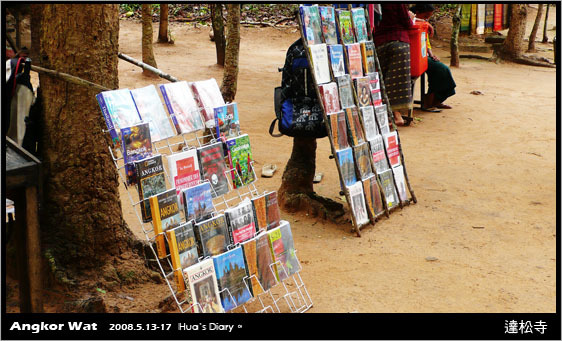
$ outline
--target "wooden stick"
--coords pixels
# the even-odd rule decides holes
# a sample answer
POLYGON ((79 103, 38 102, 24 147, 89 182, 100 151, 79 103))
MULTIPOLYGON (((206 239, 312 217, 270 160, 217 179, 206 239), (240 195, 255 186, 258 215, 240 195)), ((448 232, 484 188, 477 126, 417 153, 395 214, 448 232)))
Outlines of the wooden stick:
POLYGON ((150 71, 167 80, 171 82, 177 82, 180 81, 176 78, 160 70, 149 65, 144 63, 124 54, 120 53, 117 54, 119 58, 138 66, 146 70, 150 71))
POLYGON ((103 86, 68 74, 57 71, 44 68, 39 66, 31 65, 31 70, 35 71, 39 73, 43 73, 47 74, 51 76, 60 78, 66 81, 77 85, 81 85, 99 91, 103 91, 114 90, 103 86))

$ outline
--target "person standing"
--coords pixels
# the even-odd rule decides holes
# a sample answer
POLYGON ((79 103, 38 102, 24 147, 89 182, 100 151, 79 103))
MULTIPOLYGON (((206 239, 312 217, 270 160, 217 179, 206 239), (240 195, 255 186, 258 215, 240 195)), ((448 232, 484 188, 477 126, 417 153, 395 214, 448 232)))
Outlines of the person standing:
POLYGON ((390 105, 394 115, 394 120, 397 126, 405 125, 402 115, 407 115, 412 108, 412 96, 410 66, 410 43, 408 31, 413 25, 413 13, 408 10, 407 4, 381 3, 382 19, 377 27, 375 27, 373 38, 380 64, 382 75, 390 105))

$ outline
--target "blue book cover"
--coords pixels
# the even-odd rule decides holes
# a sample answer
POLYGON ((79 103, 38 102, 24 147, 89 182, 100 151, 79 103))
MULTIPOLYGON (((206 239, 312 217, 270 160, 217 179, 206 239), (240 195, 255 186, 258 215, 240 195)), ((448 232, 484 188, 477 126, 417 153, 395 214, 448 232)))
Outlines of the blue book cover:
POLYGON ((197 222, 200 222, 204 220, 209 219, 214 211, 214 206, 212 200, 211 188, 210 183, 206 182, 186 189, 182 192, 183 197, 184 209, 186 217, 186 221, 189 221, 193 219, 197 222))
POLYGON ((120 132, 122 141, 123 153, 126 174, 127 184, 133 184, 137 183, 137 177, 134 162, 144 159, 152 155, 152 143, 149 126, 149 123, 143 123, 132 126, 122 128, 120 132))
POLYGON ((221 303, 225 311, 229 311, 245 303, 252 297, 244 280, 248 276, 245 263, 242 247, 240 246, 217 256, 213 256, 213 260, 219 288, 221 303))
POLYGON ((353 25, 355 30, 355 34, 358 42, 364 42, 368 40, 368 36, 366 19, 365 14, 364 8, 360 7, 352 8, 351 12, 352 16, 353 25))
POLYGON ((222 137, 220 138, 226 139, 238 136, 240 131, 240 125, 237 107, 237 103, 230 103, 223 106, 215 107, 214 110, 215 125, 217 138, 222 137))
POLYGON ((342 175, 345 186, 350 186, 357 182, 354 163, 353 152, 352 148, 347 148, 336 152, 338 161, 342 175))
POLYGON ((336 44, 334 45, 328 45, 330 59, 332 71, 334 78, 342 76, 346 74, 345 62, 343 50, 343 46, 340 44, 336 44))
POLYGON ((330 45, 338 43, 337 31, 335 19, 335 12, 333 7, 323 6, 318 7, 320 14, 321 20, 322 32, 324 39, 325 43, 330 45))
POLYGON ((135 102, 129 89, 125 88, 121 89, 102 92, 96 96, 105 121, 111 136, 113 142, 116 146, 120 143, 118 133, 123 128, 132 126, 141 122, 141 118, 136 106, 135 102))

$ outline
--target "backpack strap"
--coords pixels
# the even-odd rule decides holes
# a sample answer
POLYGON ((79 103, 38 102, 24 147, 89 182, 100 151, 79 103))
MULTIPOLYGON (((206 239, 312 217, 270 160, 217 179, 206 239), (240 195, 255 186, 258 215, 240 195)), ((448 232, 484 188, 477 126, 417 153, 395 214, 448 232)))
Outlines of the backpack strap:
POLYGON ((275 134, 273 133, 275 126, 276 121, 278 121, 278 118, 275 118, 271 123, 270 125, 269 132, 272 137, 280 137, 284 135, 281 133, 275 134))

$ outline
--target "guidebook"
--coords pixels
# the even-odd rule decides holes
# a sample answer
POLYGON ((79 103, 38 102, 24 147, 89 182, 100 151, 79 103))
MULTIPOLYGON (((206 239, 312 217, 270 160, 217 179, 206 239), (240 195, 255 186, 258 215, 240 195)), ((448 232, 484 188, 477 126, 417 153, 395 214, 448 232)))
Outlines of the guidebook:
POLYGON ((334 81, 329 83, 323 84, 318 86, 322 99, 324 106, 325 112, 328 114, 337 112, 341 110, 338 92, 338 86, 334 81))
POLYGON ((364 42, 368 40, 367 24, 365 14, 364 8, 360 7, 355 7, 351 9, 351 13, 354 30, 357 40, 357 42, 364 42))
POLYGON ((386 134, 390 132, 389 127, 388 114, 385 103, 381 105, 377 106, 375 106, 375 116, 378 124, 379 130, 382 134, 386 134))
POLYGON ((370 81, 368 77, 359 77, 354 79, 357 96, 359 107, 371 106, 371 98, 370 81))
POLYGON ((370 218, 372 222, 381 214, 384 212, 384 209, 379 186, 378 185, 376 176, 373 175, 363 180, 362 181, 364 194, 365 194, 367 210, 370 218))
POLYGON ((194 219, 197 223, 211 218, 214 212, 214 206, 212 201, 211 186, 209 182, 205 182, 195 186, 189 187, 182 191, 182 199, 184 206, 184 211, 187 221, 194 219))
POLYGON ((357 181, 355 170, 352 147, 350 147, 336 152, 337 156, 338 163, 342 174, 343 180, 345 186, 349 186, 353 184, 357 181))
POLYGON ((249 278, 246 282, 250 288, 254 297, 255 297, 264 292, 264 291, 259 281, 259 275, 257 257, 257 241, 255 237, 246 241, 241 244, 244 254, 245 262, 248 273, 249 278))
POLYGON ((226 139, 235 137, 239 135, 240 131, 240 125, 238 113, 237 104, 235 103, 230 103, 223 106, 215 107, 214 111, 216 134, 217 138, 226 139))
POLYGON ((166 156, 168 162, 168 166, 170 181, 174 186, 179 197, 181 205, 183 205, 183 199, 180 193, 187 188, 197 185, 200 181, 200 168, 196 149, 189 149, 189 150, 178 153, 171 154, 166 156))
POLYGON ((227 219, 227 224, 229 232, 230 244, 235 245, 243 242, 254 237, 256 231, 256 227, 251 199, 247 198, 236 206, 226 209, 224 213, 227 219))
POLYGON ((345 110, 348 127, 353 146, 356 146, 364 142, 363 129, 360 120, 358 112, 357 107, 353 106, 354 107, 346 108, 345 110))
POLYGON ((341 32, 340 37, 342 44, 351 44, 355 42, 355 39, 352 26, 351 15, 351 11, 341 9, 337 9, 336 11, 338 19, 340 32, 341 32))
POLYGON ((350 199, 350 204, 355 221, 358 227, 359 226, 369 223, 369 219, 365 203, 362 184, 361 182, 355 182, 355 183, 347 187, 350 199))
POLYGON ((193 92, 195 100, 200 110, 204 123, 207 128, 213 128, 215 125, 214 112, 214 108, 225 105, 220 89, 215 79, 212 78, 207 80, 194 82, 189 84, 193 92))
POLYGON ((382 94, 380 89, 380 85, 379 76, 378 72, 372 72, 367 75, 369 79, 370 88, 371 94, 371 98, 373 105, 374 106, 378 106, 382 105, 382 94))
POLYGON ((336 78, 338 84, 340 103, 341 101, 341 107, 345 109, 351 107, 355 105, 352 86, 351 79, 350 75, 346 74, 336 78))
POLYGON ((161 92, 169 114, 171 117, 177 132, 182 134, 195 132, 204 128, 203 122, 197 105, 193 95, 186 81, 163 84, 159 86, 161 92))
POLYGON ((186 268, 194 264, 198 261, 197 245, 195 239, 192 222, 187 222, 175 228, 166 231, 170 251, 170 255, 178 292, 182 292, 185 291, 185 284, 182 269, 186 268))
POLYGON ((184 270, 185 276, 188 280, 194 306, 193 311, 196 313, 219 313, 223 312, 221 304, 213 259, 206 259, 189 267, 184 270))
POLYGON ((161 155, 155 155, 155 156, 140 160, 135 162, 136 174, 138 174, 138 189, 142 220, 146 223, 151 221, 152 217, 149 198, 162 192, 166 191, 166 183, 164 170, 161 155))
POLYGON ((406 190, 406 185, 404 171, 402 164, 392 169, 394 174, 397 190, 400 200, 404 202, 408 201, 408 198, 406 190))
POLYGON ((373 163, 377 174, 379 174, 389 169, 388 163, 386 157, 384 148, 384 144, 382 136, 378 134, 371 140, 369 140, 369 144, 370 144, 373 163))
POLYGON ((124 160, 127 184, 137 184, 137 175, 134 166, 134 162, 148 157, 152 155, 152 142, 148 123, 142 123, 137 125, 129 127, 125 127, 121 129, 121 134, 123 150, 123 156, 124 160))
POLYGON ((229 251, 212 257, 217 276, 217 280, 220 293, 221 302, 223 309, 227 312, 245 303, 251 299, 251 295, 244 281, 247 276, 247 272, 244 257, 243 251, 241 247, 237 247, 229 251))
POLYGON ((279 279, 282 281, 296 273, 300 270, 300 265, 296 256, 296 252, 294 247, 294 243, 292 233, 289 222, 282 220, 280 226, 268 232, 269 238, 272 245, 274 260, 277 264, 279 279))
POLYGON ((387 134, 383 134, 383 139, 387 152, 387 154, 391 167, 396 167, 401 164, 400 159, 400 155, 398 137, 397 133, 398 132, 394 131, 387 134))
POLYGON ((115 147, 118 147, 121 142, 119 134, 122 128, 134 126, 142 121, 131 93, 126 87, 125 89, 112 90, 102 92, 96 95, 97 100, 101 110, 112 140, 115 147))
POLYGON ((354 156, 355 160, 355 164, 357 168, 361 180, 373 175, 371 163, 371 155, 368 143, 364 142, 357 146, 353 147, 354 156))
POLYGON ((266 230, 268 225, 267 220, 267 211, 265 194, 261 194, 251 199, 253 207, 256 225, 256 230, 266 230))
POLYGON ((223 144, 219 142, 198 148, 199 159, 202 170, 202 178, 210 182, 212 189, 212 198, 228 193, 229 189, 228 180, 225 173, 228 171, 224 158, 223 144))
POLYGON ((328 45, 328 49, 330 58, 332 73, 335 78, 345 75, 346 71, 345 66, 345 59, 343 51, 343 46, 340 44, 336 44, 334 45, 328 45))
POLYGON ((368 41, 360 43, 361 46, 362 60, 363 67, 365 74, 376 72, 375 61, 374 54, 375 56, 375 47, 373 42, 371 41, 368 41))
POLYGON ((363 122, 363 126, 365 134, 365 139, 369 141, 375 138, 375 136, 379 134, 375 118, 374 110, 373 106, 366 106, 361 108, 360 107, 361 117, 363 122))
POLYGON ((331 81, 330 67, 330 63, 328 57, 326 44, 318 44, 314 45, 309 46, 311 58, 312 60, 316 82, 319 86, 319 84, 327 83, 331 81))
POLYGON ((349 69, 349 73, 352 79, 358 78, 359 77, 363 77, 362 59, 360 45, 359 43, 349 44, 345 45, 347 52, 349 69))
POLYGON ((335 12, 333 7, 329 6, 320 6, 318 7, 320 14, 321 19, 322 33, 323 37, 326 44, 333 45, 338 43, 337 36, 337 31, 335 19, 335 12))
POLYGON ((266 230, 270 230, 278 226, 280 222, 280 210, 276 191, 272 191, 265 194, 266 209, 267 225, 266 230))
POLYGON ((399 204, 398 197, 394 183, 393 177, 393 173, 391 169, 381 172, 379 175, 380 182, 382 187, 386 203, 389 210, 399 204))
POLYGON ((200 255, 205 257, 218 255, 226 251, 229 243, 228 233, 225 215, 223 213, 204 221, 196 223, 194 228, 196 237, 200 250, 200 255))
POLYGON ((340 111, 336 113, 332 113, 328 114, 328 118, 330 122, 331 136, 333 145, 336 150, 341 150, 349 147, 345 115, 344 111, 340 111))
POLYGON ((233 182, 233 187, 238 188, 251 183, 255 180, 252 164, 252 154, 249 137, 247 134, 246 134, 227 140, 226 145, 228 149, 228 155, 231 171, 231 175, 233 182))
POLYGON ((257 261, 258 279, 264 291, 266 291, 276 285, 278 277, 277 268, 272 256, 272 251, 271 242, 266 231, 256 236, 256 245, 257 261))
POLYGON ((157 253, 159 258, 165 258, 167 254, 164 234, 167 230, 178 226, 181 222, 181 217, 179 213, 179 205, 175 189, 172 189, 149 198, 153 222, 156 246, 157 248, 157 253))
POLYGON ((307 40, 308 45, 321 44, 323 43, 322 34, 322 28, 319 10, 318 6, 300 6, 299 8, 304 31, 304 35, 307 40))
POLYGON ((130 90, 139 113, 143 121, 149 123, 151 139, 154 141, 159 141, 175 135, 174 131, 167 115, 163 107, 159 96, 155 86, 151 84, 151 85, 141 88, 130 90))

